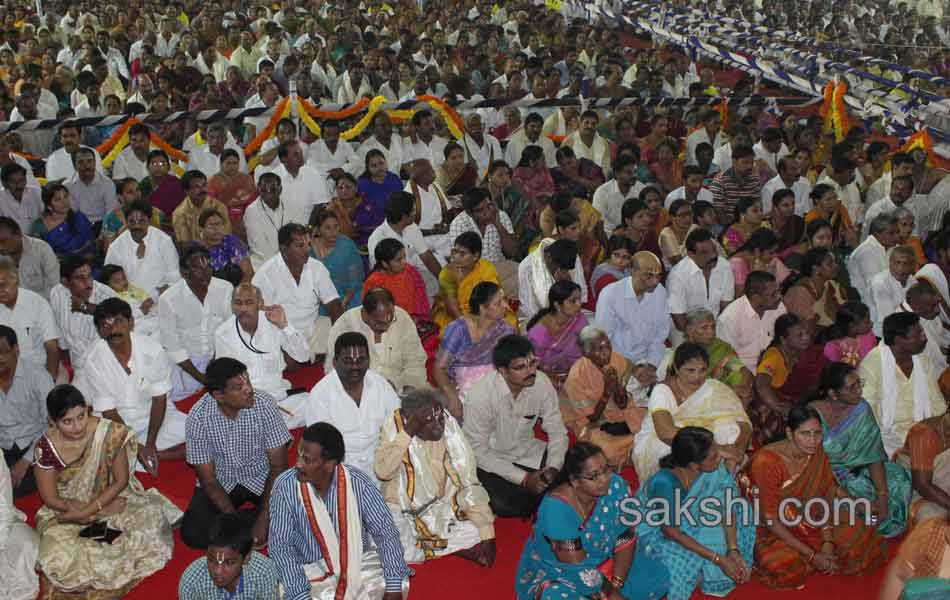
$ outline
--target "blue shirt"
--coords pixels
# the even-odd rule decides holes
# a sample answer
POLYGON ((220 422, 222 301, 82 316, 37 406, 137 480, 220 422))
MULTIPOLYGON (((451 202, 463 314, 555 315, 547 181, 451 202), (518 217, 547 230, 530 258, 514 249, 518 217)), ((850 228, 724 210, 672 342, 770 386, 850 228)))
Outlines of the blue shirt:
POLYGON ((186 460, 190 465, 213 464, 216 478, 226 492, 230 493, 238 484, 255 494, 262 495, 270 467, 266 451, 282 446, 292 439, 285 423, 277 410, 275 400, 266 393, 254 392, 254 404, 249 408, 240 410, 236 419, 230 419, 222 414, 215 400, 207 392, 189 412, 186 423, 186 460))
POLYGON ((628 359, 634 364, 647 363, 657 368, 665 353, 665 342, 669 334, 670 320, 667 304, 667 294, 662 284, 658 285, 653 292, 644 293, 639 300, 634 292, 631 277, 628 276, 605 287, 600 293, 596 307, 595 324, 606 333, 612 344, 614 350, 628 359))
MULTIPOLYGON (((322 558, 319 546, 311 530, 304 507, 299 498, 297 469, 293 468, 279 475, 273 485, 269 508, 270 516, 268 549, 270 557, 275 561, 284 589, 284 600, 309 600, 311 587, 302 565, 318 562, 322 558)), ((367 475, 355 468, 348 468, 363 527, 363 552, 370 548, 370 536, 375 543, 380 559, 387 592, 402 592, 402 582, 412 574, 405 562, 403 548, 390 511, 381 494, 367 475)), ((326 508, 333 521, 334 535, 339 535, 338 524, 335 519, 337 495, 335 476, 326 497, 326 508)))
POLYGON ((257 552, 252 552, 250 560, 242 567, 241 579, 233 595, 225 589, 215 586, 208 571, 207 557, 200 557, 190 564, 181 577, 179 587, 179 600, 278 600, 278 579, 276 567, 271 559, 257 552))

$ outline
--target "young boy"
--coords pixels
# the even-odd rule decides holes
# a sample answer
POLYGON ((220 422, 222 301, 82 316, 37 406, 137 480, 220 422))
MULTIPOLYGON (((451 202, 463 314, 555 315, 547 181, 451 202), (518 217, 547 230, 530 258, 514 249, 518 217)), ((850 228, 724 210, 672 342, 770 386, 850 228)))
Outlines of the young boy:
POLYGON ((132 307, 135 331, 138 334, 151 336, 157 333, 157 309, 154 305, 154 300, 142 289, 129 282, 122 267, 112 264, 108 264, 103 267, 100 277, 100 282, 110 287, 117 295, 121 299, 125 301, 132 307))
POLYGON ((205 600, 224 597, 233 600, 276 600, 278 596, 278 574, 272 559, 252 550, 253 541, 250 524, 246 518, 238 514, 222 513, 215 518, 211 526, 206 557, 196 559, 183 573, 179 586, 179 600, 205 600))

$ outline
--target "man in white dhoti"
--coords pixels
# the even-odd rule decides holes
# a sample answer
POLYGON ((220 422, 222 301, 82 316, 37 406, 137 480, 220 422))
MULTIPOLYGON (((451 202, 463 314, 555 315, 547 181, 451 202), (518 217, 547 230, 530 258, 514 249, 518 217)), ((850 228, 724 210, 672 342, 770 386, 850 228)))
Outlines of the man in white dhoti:
POLYGON ((12 492, 11 475, 5 461, 0 461, 0 574, 4 587, 4 597, 13 600, 32 600, 36 598, 40 589, 38 576, 35 569, 39 546, 39 536, 26 522, 26 515, 14 506, 12 492))
POLYGON ((305 419, 308 426, 321 421, 328 422, 341 431, 349 449, 346 465, 358 468, 372 478, 375 451, 379 444, 381 425, 400 406, 400 400, 392 386, 380 375, 369 368, 369 351, 367 339, 362 333, 346 332, 337 338, 334 344, 334 370, 329 373, 312 388, 305 409, 305 419))
POLYGON ((276 563, 283 587, 284 600, 402 600, 408 596, 410 570, 405 562, 398 532, 383 498, 366 474, 358 469, 344 466, 345 448, 342 434, 329 423, 320 422, 310 426, 304 432, 298 450, 296 466, 280 475, 274 483, 270 505, 269 555, 276 563))
POLYGON ((83 372, 76 382, 76 386, 91 403, 95 414, 128 426, 135 432, 139 440, 138 456, 141 466, 156 477, 160 460, 183 460, 185 456, 185 431, 187 416, 181 412, 168 399, 171 386, 170 360, 158 342, 148 337, 135 335, 131 307, 124 301, 117 298, 109 298, 98 304, 93 315, 94 322, 101 338, 88 354, 83 372))
POLYGON ((231 313, 231 300, 233 286, 225 280, 213 277, 208 250, 198 245, 193 245, 183 253, 180 263, 180 269, 183 279, 170 287, 160 296, 158 307, 159 339, 172 362, 172 389, 168 398, 175 403, 200 390, 205 384, 204 371, 214 354, 213 340, 216 329, 231 313))
POLYGON ((441 399, 434 391, 420 389, 409 393, 403 398, 401 407, 384 421, 374 466, 376 475, 381 481, 381 488, 400 535, 407 563, 417 563, 453 554, 487 567, 493 564, 495 556, 494 516, 490 508, 488 495, 478 479, 474 452, 457 421, 445 409, 441 399))
POLYGON ((303 427, 304 423, 304 404, 309 396, 303 389, 291 394, 291 385, 282 375, 286 367, 284 353, 297 362, 309 361, 310 351, 306 337, 289 323, 284 310, 280 305, 264 305, 260 291, 252 284, 244 283, 235 288, 232 299, 233 316, 219 325, 214 336, 215 358, 229 357, 240 361, 246 365, 251 384, 255 390, 268 394, 275 400, 282 417, 289 428, 303 427))

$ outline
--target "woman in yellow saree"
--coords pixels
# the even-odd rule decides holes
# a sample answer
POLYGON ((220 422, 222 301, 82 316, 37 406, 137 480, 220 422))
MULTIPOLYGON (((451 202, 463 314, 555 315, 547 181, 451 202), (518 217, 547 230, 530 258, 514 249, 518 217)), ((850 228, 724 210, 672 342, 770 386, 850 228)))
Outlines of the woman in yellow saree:
MULTIPOLYGON (((461 317, 470 313, 469 305, 472 291, 478 284, 486 281, 501 285, 497 272, 492 263, 482 258, 482 239, 476 232, 466 232, 459 235, 454 242, 450 262, 441 271, 439 277, 440 291, 436 298, 432 311, 433 318, 441 333, 448 324, 461 317)), ((513 311, 508 307, 505 318, 513 327, 517 328, 517 320, 513 311)))
POLYGON ((55 387, 47 396, 47 408, 52 425, 37 444, 35 452, 35 477, 44 505, 37 514, 37 531, 40 535, 39 565, 44 599, 82 598, 86 600, 121 598, 143 578, 161 569, 171 557, 173 546, 172 529, 183 513, 155 489, 145 490, 133 474, 138 444, 135 434, 125 426, 106 419, 89 416, 89 409, 81 392, 69 384, 55 387))

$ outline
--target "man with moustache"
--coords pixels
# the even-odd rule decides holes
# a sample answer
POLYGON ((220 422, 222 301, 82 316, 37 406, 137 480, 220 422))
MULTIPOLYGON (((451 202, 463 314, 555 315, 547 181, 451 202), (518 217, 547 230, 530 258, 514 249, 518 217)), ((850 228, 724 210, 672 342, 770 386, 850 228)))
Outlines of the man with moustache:
POLYGON ((669 310, 673 323, 674 345, 684 339, 687 313, 698 308, 704 308, 710 311, 715 318, 734 298, 734 276, 727 260, 719 256, 715 240, 712 234, 706 229, 697 228, 690 232, 685 241, 686 257, 678 262, 669 273, 666 282, 669 310))
POLYGON ((405 563, 402 544, 386 503, 369 476, 359 469, 344 465, 345 453, 344 436, 331 424, 319 421, 304 431, 298 450, 296 466, 277 477, 271 495, 270 512, 269 556, 276 562, 286 600, 307 600, 311 598, 358 598, 366 600, 402 600, 408 596, 410 570, 405 563))
POLYGON ((171 237, 156 227, 149 225, 153 208, 146 200, 136 200, 123 208, 126 221, 126 231, 115 238, 108 248, 104 264, 112 264, 122 267, 129 282, 143 289, 156 302, 163 291, 181 279, 178 252, 171 237))
POLYGON ((512 334, 500 339, 492 353, 493 369, 475 381, 466 397, 463 431, 473 448, 477 461, 477 477, 488 493, 492 512, 498 516, 528 517, 535 512, 543 494, 562 466, 568 446, 568 437, 560 412, 557 393, 547 376, 538 370, 538 362, 531 342, 524 336, 512 334), (534 428, 539 418, 549 440, 544 442, 534 437, 534 428))
POLYGON ((723 310, 717 320, 717 335, 723 341, 731 345, 740 359, 750 371, 755 372, 760 356, 771 343, 774 335, 775 323, 778 317, 786 313, 786 308, 782 303, 778 283, 772 274, 762 271, 752 271, 747 278, 744 295, 738 298, 723 310))
POLYGON ((388 381, 369 367, 370 362, 368 341, 362 333, 346 332, 339 336, 334 343, 333 371, 329 373, 312 388, 305 410, 305 419, 308 426, 321 421, 330 423, 340 431, 350 450, 346 462, 347 466, 356 467, 368 475, 376 483, 373 474, 374 455, 379 444, 381 426, 401 404, 399 398, 388 381))
POLYGON ((99 232, 103 218, 110 212, 118 206, 115 183, 101 172, 97 171, 95 159, 99 156, 93 149, 81 147, 73 155, 75 172, 65 181, 65 185, 69 191, 73 209, 84 214, 99 232))
POLYGON ((95 414, 127 426, 135 432, 139 440, 138 458, 141 466, 153 476, 157 476, 160 460, 180 460, 185 458, 185 425, 187 417, 167 399, 172 387, 169 357, 156 340, 134 333, 134 322, 130 305, 119 298, 108 298, 97 305, 93 313, 94 324, 101 338, 89 352, 81 375, 76 381, 76 387, 90 400, 95 414))
POLYGON ((18 271, 9 258, 0 258, 0 325, 7 325, 16 331, 20 345, 20 354, 22 359, 45 367, 54 380, 58 377, 60 356, 58 341, 60 334, 49 303, 39 295, 20 287, 18 271))
POLYGON ((87 257, 76 255, 69 255, 63 258, 60 269, 62 283, 56 285, 50 295, 50 302, 54 316, 62 334, 60 338, 60 348, 68 354, 70 364, 76 373, 80 372, 90 351, 100 338, 93 320, 93 316, 97 305, 105 299, 116 297, 116 293, 108 286, 93 280, 91 263, 87 257))
POLYGON ((381 434, 381 442, 375 454, 375 473, 382 483, 382 491, 400 533, 407 563, 417 563, 452 554, 487 567, 492 566, 495 556, 494 516, 489 507, 488 495, 477 478, 475 455, 459 424, 444 408, 444 400, 432 390, 419 389, 404 395, 400 408, 384 421, 381 434))
POLYGON ((17 267, 21 286, 48 299, 52 288, 59 283, 60 273, 58 259, 48 243, 36 237, 24 236, 18 223, 10 217, 0 216, 0 255, 9 258, 17 267))
POLYGON ((195 469, 197 482, 192 498, 182 520, 181 539, 190 547, 203 549, 209 545, 209 527, 216 515, 240 513, 253 519, 252 534, 255 548, 267 546, 270 518, 269 504, 273 482, 287 467, 287 450, 291 437, 271 397, 252 388, 245 364, 232 358, 216 358, 207 367, 207 392, 189 412, 186 428, 187 463, 195 469), (249 510, 241 510, 242 505, 249 502, 255 507, 249 510))
POLYGON ((214 336, 215 358, 231 357, 245 364, 253 388, 268 395, 276 402, 278 409, 288 428, 302 427, 304 423, 304 406, 309 397, 304 391, 290 395, 291 385, 283 376, 286 365, 284 353, 296 362, 306 362, 310 355, 308 343, 303 334, 289 323, 284 310, 280 305, 265 305, 259 289, 249 283, 241 283, 234 289, 231 305, 233 316, 219 325, 214 336))

